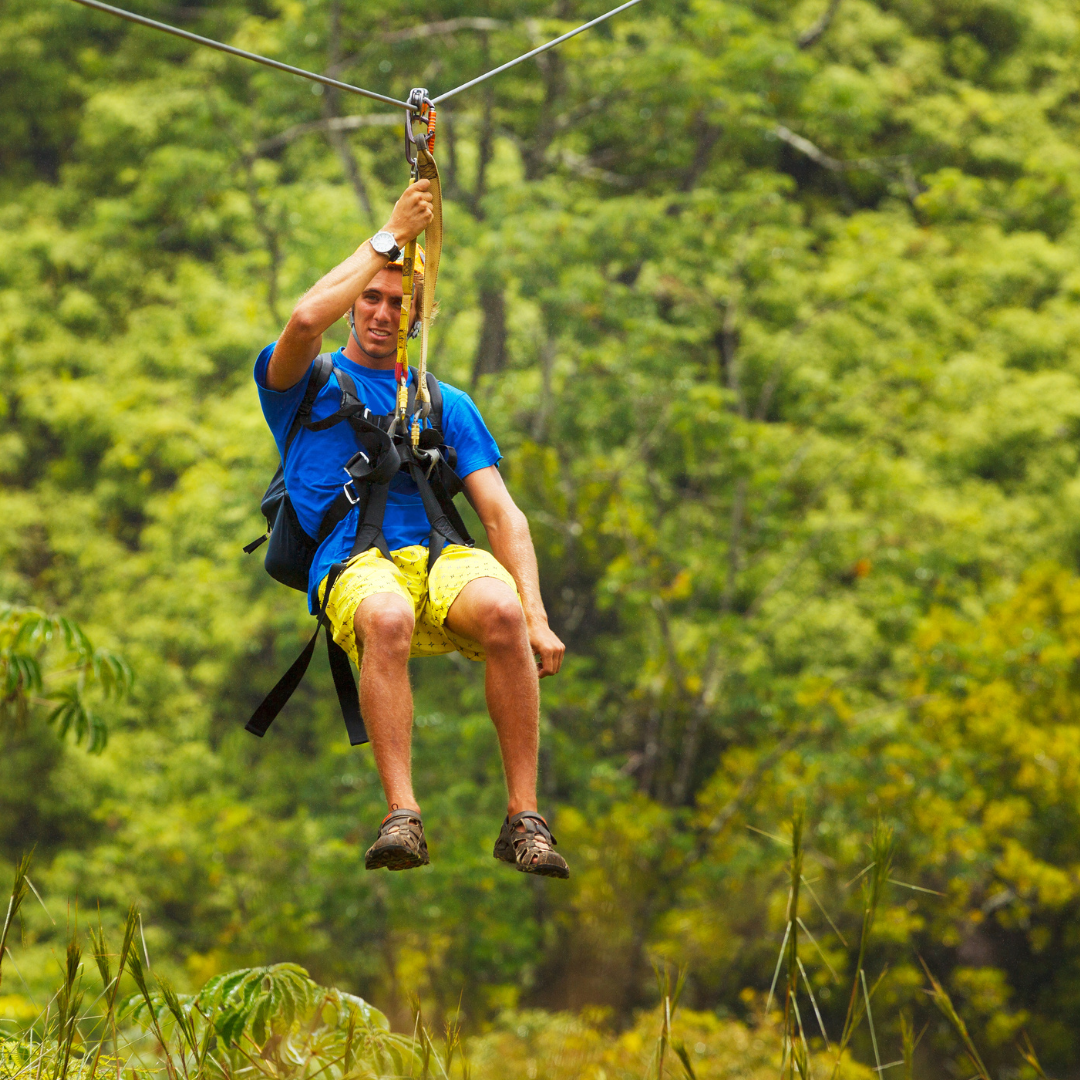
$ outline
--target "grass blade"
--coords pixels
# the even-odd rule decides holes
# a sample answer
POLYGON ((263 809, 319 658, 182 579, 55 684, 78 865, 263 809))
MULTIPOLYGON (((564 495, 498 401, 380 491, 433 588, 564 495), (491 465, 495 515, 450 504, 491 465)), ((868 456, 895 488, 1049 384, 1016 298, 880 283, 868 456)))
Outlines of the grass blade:
POLYGON ((1027 1032, 1023 1032, 1024 1045, 1018 1045, 1018 1049, 1021 1056, 1024 1060, 1035 1072, 1039 1080, 1049 1080, 1047 1075, 1038 1059, 1033 1046, 1027 1032))
POLYGON ((791 929, 790 920, 787 925, 777 962, 765 1009, 767 1014, 774 994, 791 929))
POLYGON ((689 1055, 684 1043, 681 1039, 673 1042, 672 1046, 682 1066, 688 1080, 697 1080, 689 1055))
POLYGON ((859 974, 862 986, 868 1024, 870 1030, 877 1071, 880 1076, 881 1068, 881 1063, 875 1027, 873 1020, 869 994, 867 988, 864 969, 860 969, 859 974))
POLYGON ((944 897, 948 894, 939 891, 889 878, 888 883, 907 889, 940 897, 944 897))
POLYGON ((799 926, 805 933, 817 950, 826 966, 836 981, 839 981, 839 976, 833 967, 814 936, 800 917, 797 921, 799 926))
POLYGON ((812 888, 809 882, 804 878, 803 883, 826 920, 845 948, 848 948, 848 943, 844 936, 832 919, 812 888))
POLYGON ((967 1030, 966 1025, 956 1010, 952 1000, 942 986, 930 971, 924 960, 920 956, 920 960, 932 988, 928 993, 937 1009, 953 1028, 960 1038, 968 1057, 977 1070, 978 1080, 990 1080, 988 1072, 967 1030))
POLYGON ((143 948, 143 953, 147 971, 151 970, 151 965, 145 938, 141 913, 138 913, 138 923, 140 936, 143 948))
POLYGON ((809 980, 801 959, 799 959, 798 963, 805 987, 810 998, 826 1047, 826 1051, 831 1051, 831 1047, 819 1009, 809 980))
POLYGON ((27 876, 26 883, 33 893, 39 904, 45 912, 54 926, 56 925, 56 920, 51 914, 37 890, 33 885, 31 880, 27 876))
POLYGON ((16 866, 15 875, 2 931, 0 931, 0 984, 2 984, 2 971, 3 959, 6 952, 6 945, 11 926, 18 913, 26 894, 28 881, 27 875, 33 854, 32 850, 24 854, 16 866))

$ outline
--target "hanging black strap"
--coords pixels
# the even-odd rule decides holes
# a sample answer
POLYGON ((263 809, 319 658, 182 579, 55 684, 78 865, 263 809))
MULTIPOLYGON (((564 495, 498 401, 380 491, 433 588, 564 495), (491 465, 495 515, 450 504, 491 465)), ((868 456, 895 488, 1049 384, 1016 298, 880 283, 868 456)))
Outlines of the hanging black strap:
POLYGON ((326 635, 329 663, 339 703, 349 737, 351 746, 363 745, 368 739, 359 704, 358 689, 353 675, 352 664, 349 657, 333 638, 329 625, 326 626, 326 635))
POLYGON ((318 636, 325 624, 327 637, 328 657, 341 710, 352 745, 360 745, 368 740, 360 710, 358 693, 348 657, 333 639, 330 627, 326 619, 326 607, 333 588, 344 566, 340 563, 333 566, 328 575, 321 605, 318 613, 315 632, 301 653, 255 711, 245 726, 247 731, 261 738, 303 680, 313 655, 318 636))
POLYGON ((313 635, 301 653, 254 712, 245 726, 246 730, 261 738, 300 684, 309 666, 322 625, 318 623, 313 635))

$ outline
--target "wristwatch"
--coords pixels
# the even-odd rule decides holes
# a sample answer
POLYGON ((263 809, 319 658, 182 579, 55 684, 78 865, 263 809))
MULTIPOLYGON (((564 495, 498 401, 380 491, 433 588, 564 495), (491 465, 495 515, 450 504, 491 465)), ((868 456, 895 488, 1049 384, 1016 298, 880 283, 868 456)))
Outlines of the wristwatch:
POLYGON ((375 252, 388 258, 391 263, 397 260, 401 257, 401 249, 397 244, 396 239, 390 231, 381 230, 368 240, 375 252))

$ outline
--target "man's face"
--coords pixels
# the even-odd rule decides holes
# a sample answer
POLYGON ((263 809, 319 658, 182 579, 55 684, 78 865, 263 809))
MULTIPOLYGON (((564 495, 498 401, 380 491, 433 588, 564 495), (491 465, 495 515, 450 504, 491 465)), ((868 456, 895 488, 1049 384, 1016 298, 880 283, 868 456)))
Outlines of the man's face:
MULTIPOLYGON (((401 270, 388 268, 380 271, 372 280, 356 302, 354 309, 355 330, 361 346, 366 353, 378 359, 386 359, 396 353, 401 307, 403 295, 401 270)), ((413 319, 416 315, 416 296, 414 292, 413 303, 413 319)))

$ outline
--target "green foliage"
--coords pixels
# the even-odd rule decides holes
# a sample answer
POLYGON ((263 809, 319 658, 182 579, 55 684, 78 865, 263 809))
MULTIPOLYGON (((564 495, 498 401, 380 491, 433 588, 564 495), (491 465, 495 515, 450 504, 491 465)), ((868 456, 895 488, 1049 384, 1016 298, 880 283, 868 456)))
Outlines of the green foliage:
POLYGON ((85 739, 89 752, 101 753, 107 741, 107 728, 102 717, 89 707, 86 695, 90 688, 96 689, 105 700, 120 698, 131 689, 132 670, 121 657, 109 651, 95 648, 79 625, 64 616, 49 616, 39 610, 3 605, 0 609, 0 720, 6 725, 23 725, 33 706, 53 706, 47 717, 49 723, 55 723, 61 740, 72 730, 77 743, 85 739), (61 685, 45 685, 49 679, 64 679, 61 685), (47 656, 54 670, 46 670, 42 662, 47 656))
POLYGON ((334 1078, 400 1076, 411 1074, 421 1053, 417 1041, 391 1033, 385 1016, 359 997, 316 985, 303 968, 291 963, 231 972, 210 979, 197 995, 178 995, 166 980, 158 978, 159 990, 150 991, 137 953, 127 961, 139 991, 129 1007, 131 1019, 156 1035, 175 1073, 177 1060, 185 1074, 201 1077, 233 1076, 257 1060, 259 1069, 275 1077, 306 1077, 316 1073, 334 1078))
MULTIPOLYGON (((434 865, 412 875, 365 875, 359 858, 384 810, 368 753, 348 748, 323 669, 260 744, 241 733, 242 721, 298 649, 308 621, 301 599, 275 587, 239 546, 260 531, 256 503, 275 461, 251 385, 251 364, 305 288, 380 225, 405 178, 399 139, 377 109, 55 0, 10 0, 0 25, 0 592, 15 611, 62 611, 129 661, 139 680, 112 708, 109 747, 89 758, 6 716, 0 767, 0 858, 37 842, 44 900, 77 895, 119 936, 133 896, 145 911, 147 944, 178 1005, 222 972, 288 961, 384 1005, 396 1028, 410 1027, 409 993, 479 1025, 545 1008, 607 1007, 625 1024, 653 997, 649 955, 689 968, 685 1005, 748 1019, 765 1000, 786 924, 789 885, 756 828, 774 834, 804 806, 802 920, 820 946, 799 954, 828 1031, 840 1033, 886 966, 872 1003, 878 1044, 909 1055, 915 1076, 965 1059, 960 1038, 941 1030, 914 955, 925 956, 992 1074, 1017 1064, 1013 1042, 1026 1029, 1051 1074, 1080 1054, 1075 942, 1074 577, 1080 546, 1080 278, 1075 90, 1080 28, 1073 3, 709 0, 640 7, 441 110, 438 155, 446 180, 448 237, 432 368, 474 393, 504 451, 506 480, 532 522, 552 624, 571 646, 564 674, 545 682, 543 798, 575 876, 561 892, 503 872, 489 857, 505 796, 477 669, 446 659, 416 665, 416 771, 434 865), (860 838, 868 812, 893 833, 893 881, 874 902, 874 939, 860 952, 868 901, 849 881, 869 862, 860 838)), ((456 3, 227 2, 151 14, 402 97, 415 82, 446 89, 604 7, 594 3, 487 3, 482 25, 456 3)), ((5 638, 4 694, 49 697, 57 720, 93 743, 93 699, 65 703, 61 624, 44 651, 15 643, 17 621, 5 638)), ((36 995, 62 934, 33 903, 22 908, 23 974, 36 995)), ((553 1031, 604 1041, 590 1022, 558 1014, 553 1031)), ((874 1061, 869 1025, 852 1023, 850 1054, 874 1061)))

